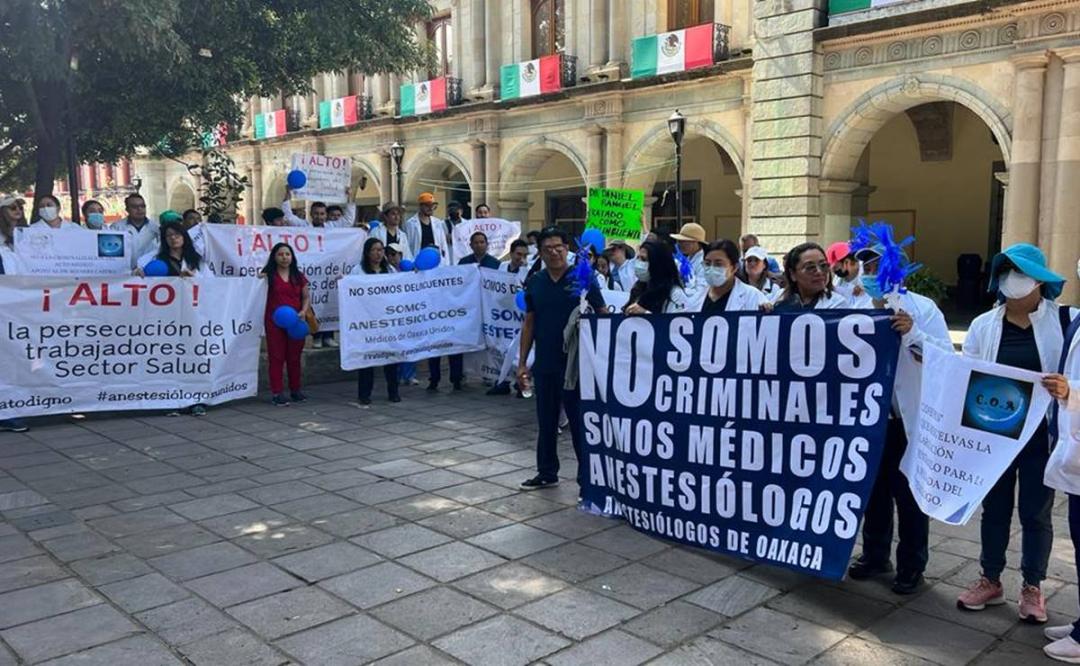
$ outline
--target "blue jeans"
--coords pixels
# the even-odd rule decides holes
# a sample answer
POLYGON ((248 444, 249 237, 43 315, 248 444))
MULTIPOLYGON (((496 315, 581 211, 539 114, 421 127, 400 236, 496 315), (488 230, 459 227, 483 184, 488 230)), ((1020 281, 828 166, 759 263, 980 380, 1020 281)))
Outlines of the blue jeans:
POLYGON ((398 364, 398 380, 402 382, 406 381, 410 381, 416 377, 416 362, 411 362, 409 363, 402 363, 398 364))

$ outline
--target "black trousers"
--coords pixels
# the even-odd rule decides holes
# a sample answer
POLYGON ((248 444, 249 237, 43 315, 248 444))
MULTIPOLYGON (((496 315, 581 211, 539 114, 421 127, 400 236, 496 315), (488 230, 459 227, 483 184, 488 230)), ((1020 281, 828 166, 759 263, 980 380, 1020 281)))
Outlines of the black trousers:
MULTIPOLYGON (((456 385, 461 383, 464 377, 463 372, 463 355, 457 354, 448 356, 449 361, 450 377, 451 384, 456 385)), ((436 387, 439 385, 442 376, 441 371, 441 357, 436 357, 428 359, 429 378, 429 384, 436 387)))
MULTIPOLYGON (((373 389, 375 368, 370 367, 366 368, 362 368, 358 370, 358 398, 362 400, 370 400, 373 389)), ((390 364, 382 367, 384 376, 387 386, 389 398, 394 398, 399 396, 398 376, 398 364, 390 364)))
POLYGON ((894 506, 898 518, 897 522, 899 541, 896 552, 898 573, 905 574, 923 573, 928 561, 929 518, 921 511, 909 487, 907 478, 898 468, 908 445, 902 419, 891 417, 888 421, 885 446, 881 463, 865 513, 862 531, 864 557, 870 561, 884 563, 890 560, 893 532, 893 520, 894 506))
POLYGON ((579 390, 563 390, 564 372, 554 374, 533 373, 533 380, 538 422, 537 461, 538 475, 547 480, 557 480, 560 467, 558 452, 558 428, 560 405, 566 411, 574 450, 578 463, 577 478, 580 486, 584 471, 583 445, 580 420, 580 397, 579 390))

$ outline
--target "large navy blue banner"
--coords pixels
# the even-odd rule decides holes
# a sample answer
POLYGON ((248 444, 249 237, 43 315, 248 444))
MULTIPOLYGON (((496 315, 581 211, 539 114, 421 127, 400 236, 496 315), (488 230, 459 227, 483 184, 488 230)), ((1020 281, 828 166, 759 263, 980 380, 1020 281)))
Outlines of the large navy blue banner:
POLYGON ((891 329, 888 311, 818 311, 787 314, 728 313, 711 315, 583 316, 580 339, 581 402, 587 471, 581 498, 596 511, 623 518, 644 533, 834 580, 843 577, 881 458, 900 338, 891 329))

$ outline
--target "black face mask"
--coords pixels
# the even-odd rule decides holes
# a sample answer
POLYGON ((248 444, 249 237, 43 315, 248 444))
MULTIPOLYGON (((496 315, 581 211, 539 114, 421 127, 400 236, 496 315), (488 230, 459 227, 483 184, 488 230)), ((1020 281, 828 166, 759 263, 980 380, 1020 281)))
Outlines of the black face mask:
POLYGON ((849 270, 843 269, 834 269, 834 274, 842 279, 847 279, 850 274, 849 270))

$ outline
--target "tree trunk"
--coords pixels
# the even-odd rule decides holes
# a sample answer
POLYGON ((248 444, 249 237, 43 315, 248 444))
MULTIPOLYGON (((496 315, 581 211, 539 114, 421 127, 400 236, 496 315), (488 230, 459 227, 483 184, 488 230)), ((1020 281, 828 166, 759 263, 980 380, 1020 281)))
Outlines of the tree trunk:
POLYGON ((39 136, 39 142, 35 153, 36 161, 36 168, 34 194, 34 204, 33 211, 35 215, 41 196, 52 195, 55 178, 61 159, 62 146, 59 142, 43 136, 39 136))

